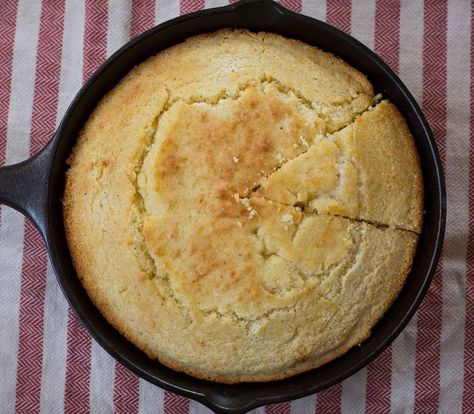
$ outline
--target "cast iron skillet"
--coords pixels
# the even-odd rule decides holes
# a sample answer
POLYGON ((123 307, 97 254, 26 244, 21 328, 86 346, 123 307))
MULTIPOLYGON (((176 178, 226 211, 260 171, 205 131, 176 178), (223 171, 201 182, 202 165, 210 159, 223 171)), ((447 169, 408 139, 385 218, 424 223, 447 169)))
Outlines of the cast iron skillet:
POLYGON ((406 325, 419 305, 432 279, 441 249, 445 225, 446 207, 445 186, 440 160, 431 131, 420 109, 412 96, 396 75, 371 51, 353 38, 322 22, 289 11, 269 0, 243 0, 236 4, 186 15, 164 23, 148 31, 125 45, 102 65, 75 97, 52 140, 34 157, 19 164, 0 169, 0 202, 15 208, 32 220, 43 236, 58 280, 69 303, 95 340, 116 359, 141 377, 161 387, 201 402, 217 412, 240 413, 262 405, 302 397, 321 390, 346 378, 369 363, 389 345, 406 325), (241 27, 256 31, 268 31, 299 39, 336 54, 368 76, 376 90, 395 103, 407 120, 415 139, 421 162, 424 181, 425 201, 424 224, 412 270, 398 299, 363 344, 322 367, 285 380, 266 383, 226 385, 200 380, 172 370, 149 358, 120 335, 101 315, 90 301, 76 276, 66 242, 61 209, 67 158, 76 140, 77 133, 100 98, 118 82, 132 67, 160 51, 191 36, 225 27, 241 27))

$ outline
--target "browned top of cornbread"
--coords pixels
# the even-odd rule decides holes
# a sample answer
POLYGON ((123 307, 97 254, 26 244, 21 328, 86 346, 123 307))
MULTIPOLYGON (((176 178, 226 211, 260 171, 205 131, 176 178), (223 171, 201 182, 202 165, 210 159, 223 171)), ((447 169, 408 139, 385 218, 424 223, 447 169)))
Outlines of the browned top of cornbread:
POLYGON ((253 33, 242 30, 225 30, 192 38, 161 53, 135 68, 101 101, 82 130, 70 160, 64 199, 64 216, 69 246, 78 275, 96 306, 113 325, 144 352, 171 367, 199 377, 223 382, 258 381, 282 378, 321 365, 361 342, 397 295, 409 271, 421 227, 422 211, 422 180, 414 142, 403 118, 389 101, 376 102, 370 84, 364 76, 334 56, 300 42, 269 33, 253 33))

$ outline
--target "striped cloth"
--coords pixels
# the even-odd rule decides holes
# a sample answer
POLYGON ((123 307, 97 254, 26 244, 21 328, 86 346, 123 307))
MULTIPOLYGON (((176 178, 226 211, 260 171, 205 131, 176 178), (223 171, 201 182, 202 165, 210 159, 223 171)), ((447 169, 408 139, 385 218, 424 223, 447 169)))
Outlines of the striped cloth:
MULTIPOLYGON (((474 36, 474 6, 467 0, 434 1, 404 0, 282 0, 288 8, 326 21, 353 35, 379 54, 399 74, 422 106, 434 132, 445 168, 448 192, 448 222, 445 246, 435 279, 417 314, 396 341, 370 365, 343 382, 318 394, 295 401, 256 409, 256 413, 474 413, 474 36)), ((92 340, 68 307, 54 277, 43 242, 32 224, 14 211, 3 206, 0 210, 0 413, 43 413, 209 413, 204 406, 160 389, 140 379, 116 362, 92 340)), ((156 24, 181 14, 227 3, 220 0, 148 0, 0 0, 0 165, 16 163, 36 153, 51 137, 67 106, 82 84, 107 57, 131 38, 156 24)))

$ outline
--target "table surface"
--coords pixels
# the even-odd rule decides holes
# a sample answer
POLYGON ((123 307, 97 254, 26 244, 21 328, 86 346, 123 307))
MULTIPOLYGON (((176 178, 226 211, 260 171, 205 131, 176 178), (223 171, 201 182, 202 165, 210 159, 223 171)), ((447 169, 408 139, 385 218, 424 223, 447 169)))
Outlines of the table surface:
MULTIPOLYGON (((415 317, 392 345, 371 364, 343 382, 316 395, 255 410, 260 413, 413 413, 474 413, 474 119, 474 53, 471 33, 474 23, 470 2, 466 0, 438 1, 340 0, 287 0, 281 2, 288 8, 328 22, 353 35, 379 54, 401 77, 422 106, 434 132, 445 168, 448 194, 448 214, 446 240, 438 271, 428 293, 415 317)), ((92 340, 70 310, 54 278, 42 240, 32 224, 15 211, 2 206, 0 210, 0 402, 2 413, 21 412, 59 413, 63 412, 130 413, 209 413, 204 406, 160 389, 140 379, 116 362, 92 340)), ((187 12, 227 4, 220 0, 143 1, 137 0, 2 0, 0 17, 0 165, 17 163, 36 153, 50 138, 67 106, 81 85, 106 58, 131 38, 158 23, 187 12)))

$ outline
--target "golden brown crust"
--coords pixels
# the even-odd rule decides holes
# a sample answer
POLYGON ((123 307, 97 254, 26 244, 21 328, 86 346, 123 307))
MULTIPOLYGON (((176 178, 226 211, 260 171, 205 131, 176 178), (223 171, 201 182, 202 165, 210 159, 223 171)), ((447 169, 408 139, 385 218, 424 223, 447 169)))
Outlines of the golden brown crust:
POLYGON ((136 67, 102 100, 82 130, 70 159, 63 204, 65 228, 75 268, 91 299, 109 322, 140 349, 168 366, 200 378, 229 383, 279 379, 320 366, 364 340, 397 295, 409 271, 421 225, 422 187, 416 150, 404 120, 390 103, 384 102, 367 111, 374 101, 371 85, 364 76, 335 57, 303 43, 272 34, 230 29, 195 37, 164 52, 136 67), (388 184, 383 190, 383 205, 376 170, 390 153, 392 160, 382 177, 388 184))

